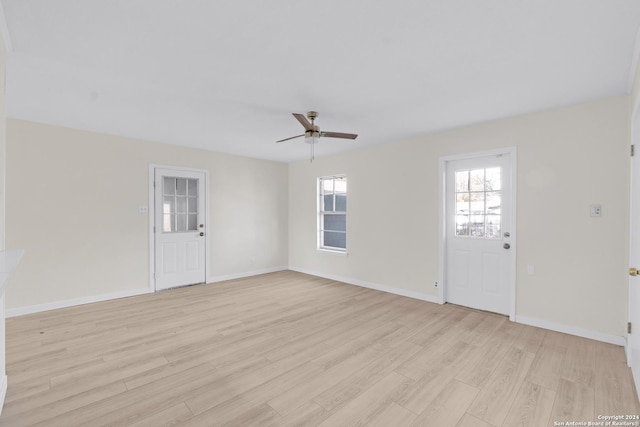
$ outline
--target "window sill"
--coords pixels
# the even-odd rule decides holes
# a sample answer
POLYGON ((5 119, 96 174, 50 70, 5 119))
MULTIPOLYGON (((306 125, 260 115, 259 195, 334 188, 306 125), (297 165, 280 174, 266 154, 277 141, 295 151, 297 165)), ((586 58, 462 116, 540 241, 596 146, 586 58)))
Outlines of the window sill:
POLYGON ((334 250, 326 248, 317 248, 317 251, 322 253, 326 253, 339 256, 347 256, 348 254, 348 252, 346 251, 334 250))

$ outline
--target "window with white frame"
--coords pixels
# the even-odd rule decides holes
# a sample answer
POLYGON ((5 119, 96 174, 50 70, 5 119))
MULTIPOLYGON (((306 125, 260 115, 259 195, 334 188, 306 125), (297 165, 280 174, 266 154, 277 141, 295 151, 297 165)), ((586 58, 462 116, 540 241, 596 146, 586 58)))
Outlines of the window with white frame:
POLYGON ((346 251, 346 227, 347 205, 347 177, 343 175, 324 177, 318 179, 319 196, 318 241, 318 245, 320 249, 324 249, 340 251, 346 251))
POLYGON ((502 202, 501 185, 501 168, 497 167, 468 170, 459 170, 455 172, 456 218, 456 236, 464 236, 480 238, 490 238, 497 239, 501 238, 501 206, 502 202))

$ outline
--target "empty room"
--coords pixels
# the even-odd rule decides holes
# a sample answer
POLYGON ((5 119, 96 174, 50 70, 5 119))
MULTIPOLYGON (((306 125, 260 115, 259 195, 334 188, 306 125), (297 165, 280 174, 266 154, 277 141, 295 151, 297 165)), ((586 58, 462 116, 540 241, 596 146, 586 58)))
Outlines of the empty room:
POLYGON ((200 1, 0 0, 0 426, 429 426, 484 427, 599 425, 640 426, 640 135, 640 4, 637 0, 335 1, 200 1))

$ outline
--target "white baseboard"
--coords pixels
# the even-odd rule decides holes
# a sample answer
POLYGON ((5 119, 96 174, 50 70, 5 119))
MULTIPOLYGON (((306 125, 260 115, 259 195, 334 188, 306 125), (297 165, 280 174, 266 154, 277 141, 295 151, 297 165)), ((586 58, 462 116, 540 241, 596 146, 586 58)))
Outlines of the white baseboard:
MULTIPOLYGON (((441 304, 440 297, 399 288, 331 274, 291 266, 289 267, 276 267, 233 274, 207 277, 207 283, 212 283, 276 272, 286 270, 290 270, 338 281, 349 284, 434 303, 441 304)), ((143 288, 93 296, 53 302, 23 307, 6 309, 6 318, 63 308, 133 296, 154 293, 151 288, 143 288)), ((627 344, 625 337, 580 328, 573 326, 561 324, 538 318, 516 315, 515 322, 608 343, 623 346, 626 350, 627 344)), ((7 385, 5 375, 4 379, 0 378, 0 402, 2 402, 7 385)))
MULTIPOLYGON (((625 347, 626 350, 627 343, 625 337, 584 329, 577 327, 568 325, 558 324, 547 320, 523 316, 515 315, 515 322, 550 330, 595 340, 625 347)), ((403 296, 435 303, 441 304, 439 297, 406 290, 359 280, 305 269, 291 266, 290 270, 351 284, 403 296)))
POLYGON ((408 290, 360 280, 336 275, 328 274, 290 266, 288 270, 296 271, 302 273, 316 276, 349 284, 385 292, 393 294, 407 297, 421 300, 438 304, 441 304, 440 298, 437 296, 430 295, 408 290))
POLYGON ((62 308, 110 300, 145 294, 151 293, 154 291, 149 288, 143 288, 141 289, 129 290, 99 295, 52 302, 16 308, 11 308, 6 310, 6 316, 7 318, 62 308))
MULTIPOLYGON (((22 307, 6 309, 6 316, 7 318, 57 309, 86 304, 105 301, 122 298, 146 294, 155 292, 150 288, 144 288, 142 289, 137 289, 93 296, 53 302, 22 307)), ((287 270, 287 267, 276 267, 273 268, 257 270, 235 274, 220 276, 207 277, 207 283, 211 283, 234 279, 287 270)))
POLYGON ((213 283, 230 280, 237 279, 276 272, 286 270, 289 268, 284 266, 282 267, 276 267, 257 270, 250 271, 241 273, 229 274, 230 275, 209 276, 207 279, 207 283, 213 283))
POLYGON ((590 339, 621 346, 626 347, 626 341, 625 337, 584 329, 573 326, 561 324, 542 319, 516 315, 515 320, 518 323, 524 324, 550 330, 590 339))
POLYGON ((5 400, 8 386, 8 382, 7 375, 3 375, 1 379, 0 388, 0 415, 1 415, 5 400))

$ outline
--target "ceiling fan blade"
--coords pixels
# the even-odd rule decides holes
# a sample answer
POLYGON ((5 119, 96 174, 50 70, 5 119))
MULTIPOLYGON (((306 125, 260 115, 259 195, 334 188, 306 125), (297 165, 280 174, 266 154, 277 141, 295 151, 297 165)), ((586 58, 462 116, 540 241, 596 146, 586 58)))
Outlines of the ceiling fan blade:
POLYGON ((324 132, 320 132, 320 136, 323 137, 339 138, 348 139, 356 139, 358 135, 356 134, 347 133, 335 132, 326 132, 322 131, 324 132))
POLYGON ((286 141, 297 138, 304 136, 306 135, 304 134, 300 134, 302 135, 299 135, 291 137, 276 141, 276 143, 278 143, 286 141))
POLYGON ((294 117, 298 120, 307 131, 312 130, 313 130, 313 126, 303 114, 296 113, 292 113, 294 117))

